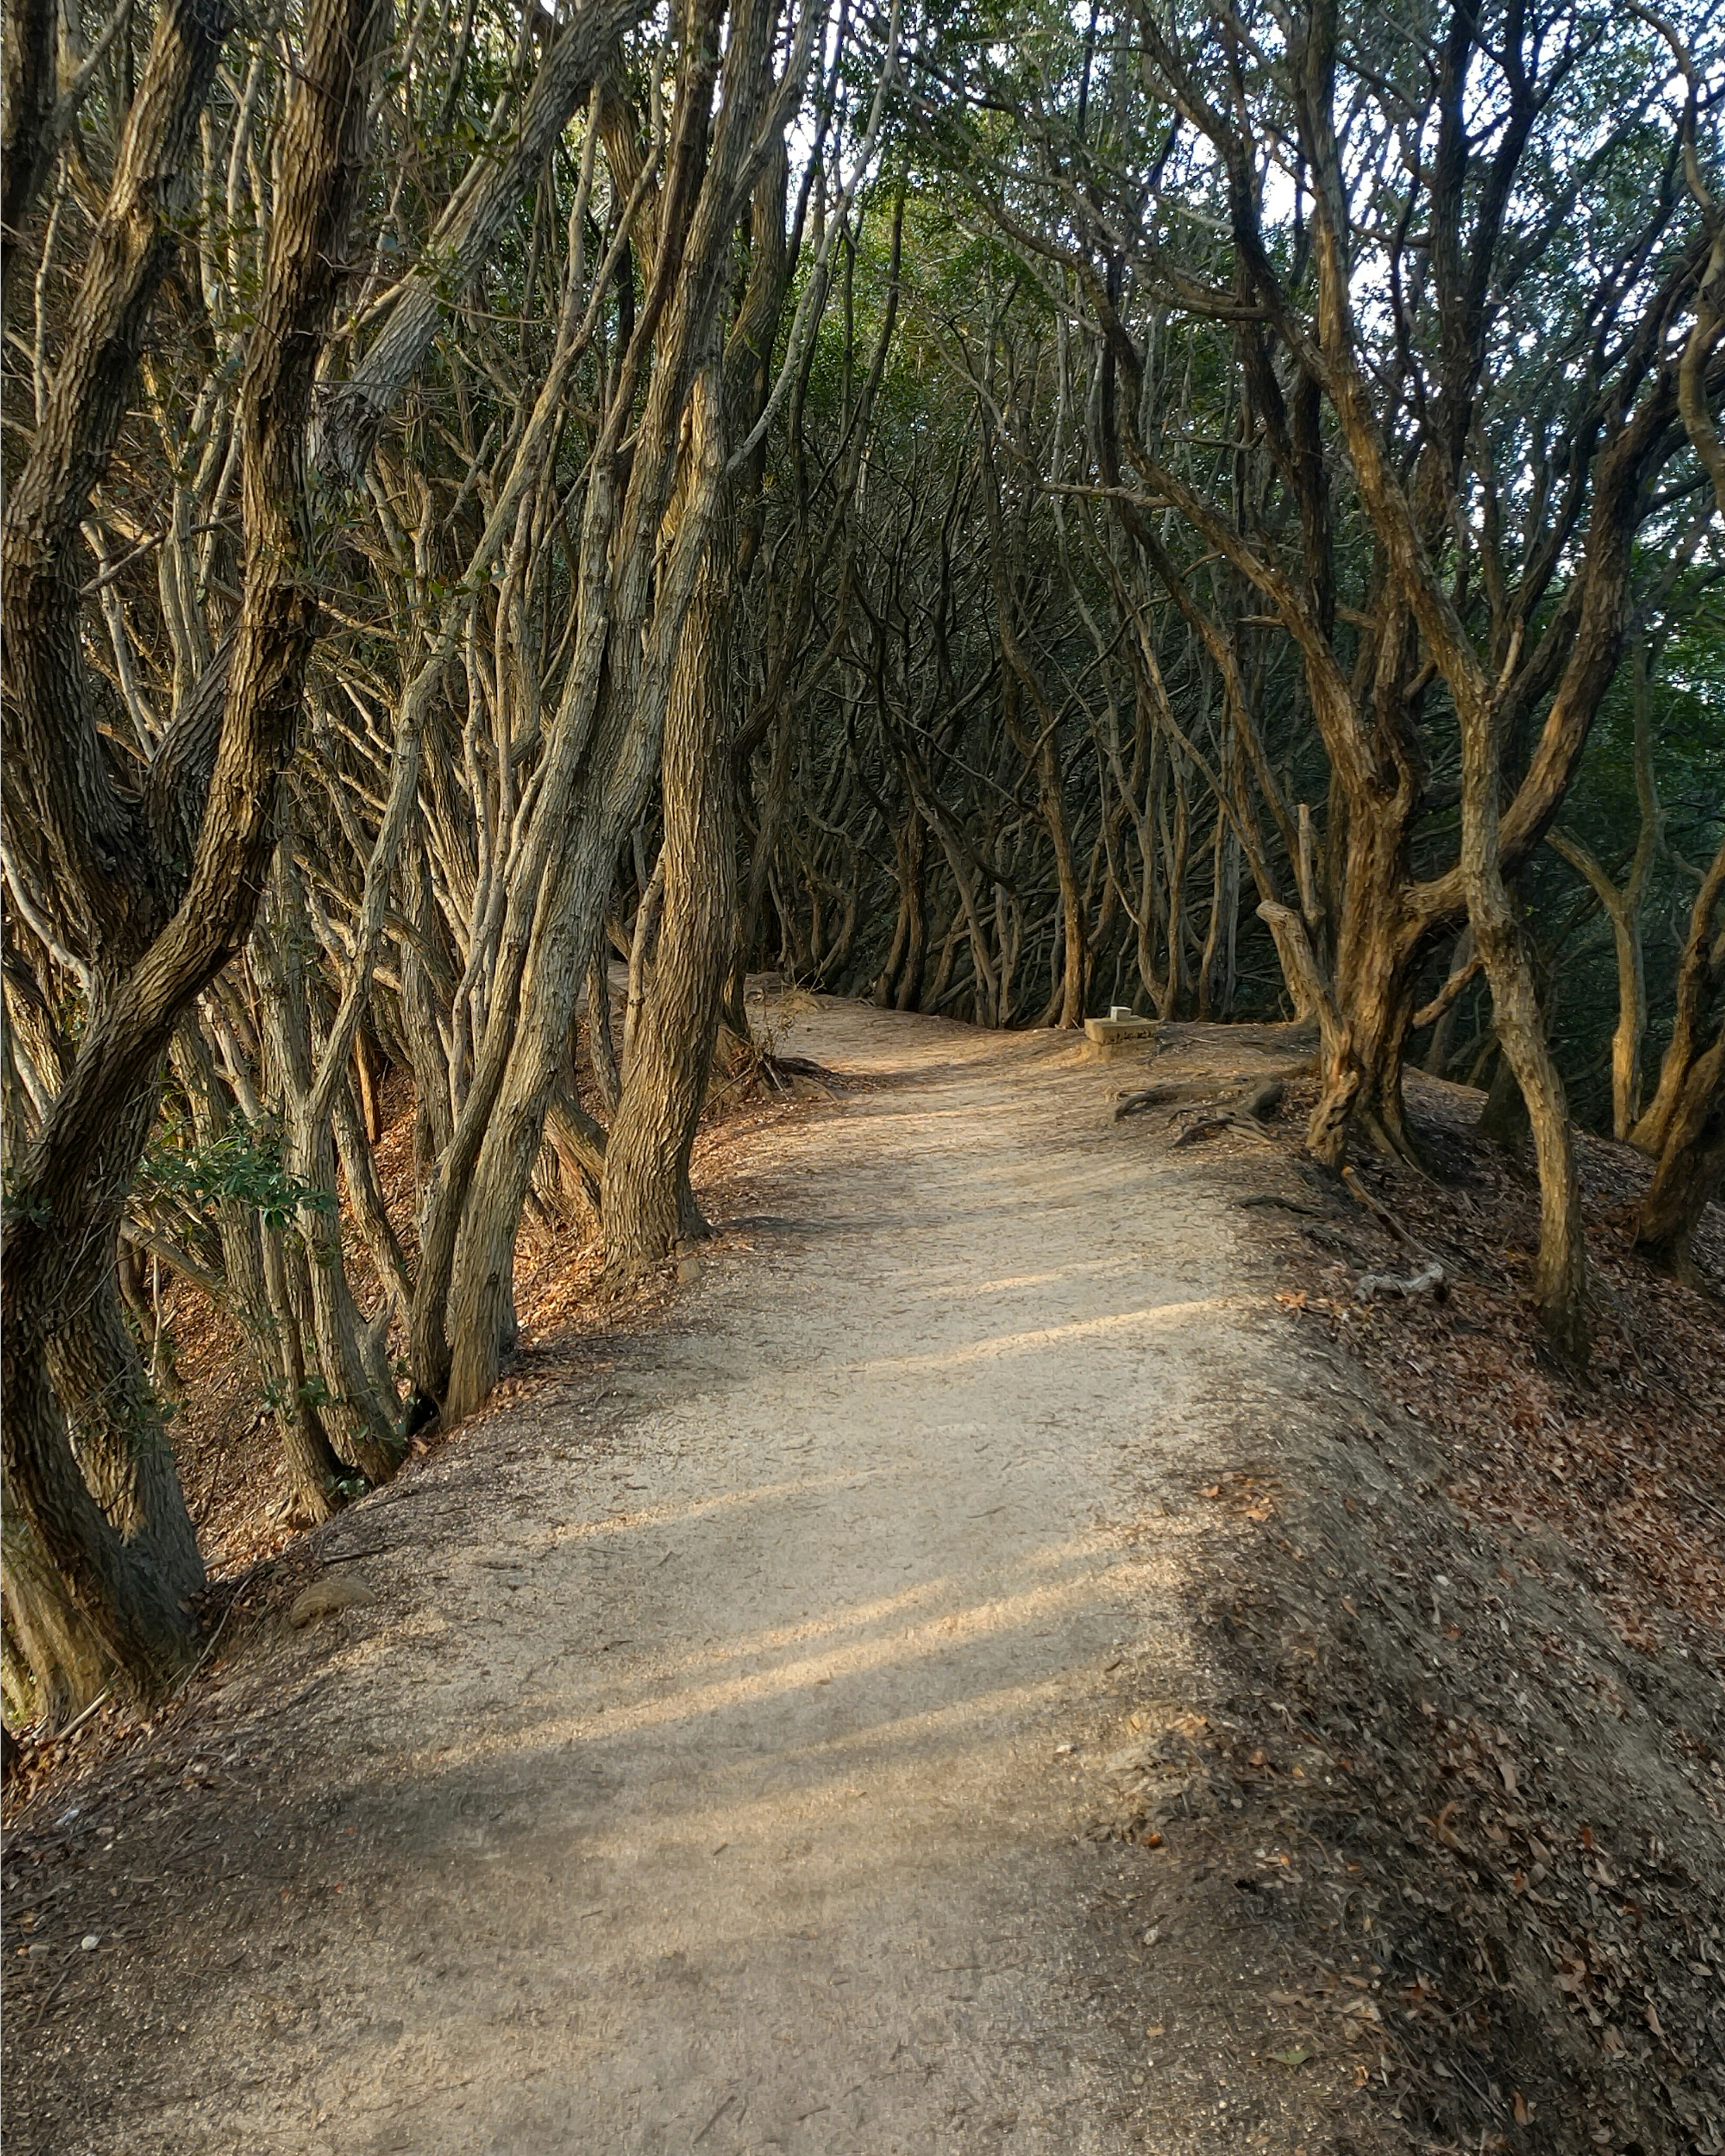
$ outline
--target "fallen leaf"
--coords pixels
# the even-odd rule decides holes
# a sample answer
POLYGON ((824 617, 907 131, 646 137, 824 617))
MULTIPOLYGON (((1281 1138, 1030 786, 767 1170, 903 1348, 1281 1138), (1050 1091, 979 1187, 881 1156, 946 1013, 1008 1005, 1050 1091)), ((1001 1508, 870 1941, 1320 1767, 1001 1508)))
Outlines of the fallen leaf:
POLYGON ((1307 2062, 1314 2056, 1307 2046, 1296 2042, 1281 2050, 1270 2053, 1268 2056, 1271 2061, 1296 2068, 1307 2062))

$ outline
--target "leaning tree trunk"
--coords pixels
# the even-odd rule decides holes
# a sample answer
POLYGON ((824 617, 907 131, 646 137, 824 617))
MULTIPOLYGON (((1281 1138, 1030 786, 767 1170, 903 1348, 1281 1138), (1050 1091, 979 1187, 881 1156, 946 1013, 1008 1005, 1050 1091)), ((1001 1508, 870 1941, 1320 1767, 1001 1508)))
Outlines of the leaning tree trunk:
MULTIPOLYGON (((49 834, 55 897, 88 924, 117 909, 123 930, 71 1072, 18 1168, 3 1270, 4 1461, 9 1491, 128 1687, 148 1691, 196 1651, 196 1547, 159 1425, 137 1429, 134 1477, 152 1521, 147 1537, 109 1511, 106 1476, 86 1479, 66 1424, 79 1410, 89 1291, 113 1271, 115 1235, 157 1097, 161 1062, 181 1016, 247 939, 270 847, 279 779, 290 752, 317 611, 309 586, 300 459, 316 365, 333 311, 348 218, 362 170, 372 66, 388 28, 385 0, 312 0, 282 131, 274 223, 237 412, 245 547, 243 594, 223 684, 221 724, 169 729, 147 778, 144 821, 107 783, 77 639, 76 526, 123 417, 151 300, 181 240, 173 210, 227 19, 187 7, 166 9, 118 162, 109 212, 96 235, 51 404, 7 516, 8 716, 39 830, 49 834), (129 879, 116 871, 141 856, 146 868, 129 879), (117 819, 129 844, 113 850, 117 819)), ((142 1373, 108 1400, 132 1419, 142 1373)))
POLYGON ((427 358, 445 316, 485 274, 503 228, 533 184, 597 76, 614 64, 619 39, 646 13, 644 0, 582 0, 548 46, 521 111, 504 141, 488 141, 477 152, 426 244, 423 263, 393 288, 381 331, 347 381, 328 385, 316 420, 310 456, 315 471, 357 485, 381 426, 427 358))
POLYGON ((1719 1192, 1725 1176, 1725 1030, 1691 1066, 1650 1186, 1636 1216, 1635 1246, 1655 1267, 1693 1284, 1699 1280, 1691 1252, 1694 1232, 1707 1204, 1719 1192))
MULTIPOLYGON (((630 631, 639 649, 639 671, 614 688, 575 806, 572 829, 565 822, 544 892, 532 910, 530 993, 509 1000, 512 1026, 495 1017, 450 1152, 458 1152, 468 1126, 471 1166, 460 1162, 459 1207, 449 1204, 429 1239, 415 1300, 415 1378, 421 1394, 439 1394, 451 1421, 473 1411, 490 1393, 501 1366, 519 1222, 551 1096, 567 1057, 577 998, 609 891, 612 868, 623 834, 638 822, 657 767, 676 652, 710 533, 722 472, 714 364, 701 368, 690 398, 685 497, 649 614, 644 597, 629 613, 630 631)), ((684 403, 674 367, 660 388, 666 402, 684 403)), ((657 535, 663 511, 640 521, 644 532, 657 535)), ((668 427, 667 415, 649 407, 653 424, 668 427)), ((675 439, 661 445, 674 467, 675 439)), ((670 484, 659 501, 669 508, 670 484)))
POLYGON ((706 547, 723 474, 714 343, 737 218, 794 107, 813 50, 816 11, 804 10, 776 84, 771 9, 738 17, 721 56, 716 8, 691 10, 651 277, 592 457, 578 559, 574 648, 562 694, 544 732, 537 793, 511 883, 502 960, 474 1075, 429 1208, 410 1342, 416 1391, 455 1419, 485 1399, 501 1367, 518 1226, 552 1093, 566 1063, 578 998, 624 834, 638 822, 656 770, 676 649, 706 547), (679 476, 691 482, 667 544, 667 516, 679 476))
POLYGON ((1725 968, 1725 937, 1715 943, 1714 919, 1725 896, 1725 842, 1722 842, 1694 901, 1677 974, 1672 1033, 1662 1064, 1654 1100, 1630 1133, 1630 1142, 1648 1153, 1662 1154, 1695 1063, 1702 1056, 1708 1003, 1725 968))

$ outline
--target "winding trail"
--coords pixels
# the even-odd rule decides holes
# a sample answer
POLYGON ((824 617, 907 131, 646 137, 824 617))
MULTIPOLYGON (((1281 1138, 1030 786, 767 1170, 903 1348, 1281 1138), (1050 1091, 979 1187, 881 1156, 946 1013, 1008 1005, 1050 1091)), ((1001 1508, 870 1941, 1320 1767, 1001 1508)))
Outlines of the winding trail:
POLYGON ((487 1415, 407 1480, 327 1531, 331 1554, 355 1551, 380 1604, 293 1635, 232 1678, 207 1748, 215 1822, 198 1902, 115 1954, 110 2021, 133 2041, 66 2067, 91 2078, 90 2151, 508 2152, 506 2156, 979 2152, 1060 2156, 1227 2148, 1226 1947, 1200 1999, 1117 1920, 1143 1885, 1146 1851, 1092 1839, 1101 1753, 1201 1704, 1208 1683, 1189 1595, 1196 1485, 1233 1461, 1235 1433, 1276 1390, 1260 1279, 1212 1175, 1111 1123, 1120 1070, 1086 1065, 1072 1044, 835 1006, 793 1027, 787 1045, 873 1082, 767 1133, 758 1168, 768 1211, 732 1227, 665 1322, 609 1346, 610 1368, 487 1415))

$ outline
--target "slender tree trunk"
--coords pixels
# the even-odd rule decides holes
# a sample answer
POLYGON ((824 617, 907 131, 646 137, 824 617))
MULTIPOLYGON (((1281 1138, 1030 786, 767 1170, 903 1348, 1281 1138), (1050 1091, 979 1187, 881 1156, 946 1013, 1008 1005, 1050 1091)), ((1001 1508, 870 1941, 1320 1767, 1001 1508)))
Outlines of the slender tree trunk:
POLYGON ((1550 1049, 1538 998, 1532 957, 1504 876, 1500 845, 1497 713, 1489 701, 1461 711, 1463 793, 1461 865, 1471 922, 1491 990, 1497 1032, 1527 1106, 1539 1170, 1541 1230, 1533 1284, 1536 1307, 1553 1347, 1572 1365, 1585 1365, 1591 1342, 1587 1256, 1571 1127, 1563 1081, 1550 1049))
POLYGON ((662 847, 640 899, 631 940, 620 1064, 625 1074, 629 1064, 642 1010, 644 1007, 665 897, 665 865, 662 847))
POLYGON ((927 935, 924 886, 927 825, 913 803, 908 806, 897 842, 900 906, 893 944, 877 1000, 903 1012, 919 1009, 927 935))
POLYGON ((588 1053, 600 1096, 608 1116, 614 1115, 621 1096, 620 1071, 612 1034, 612 1020, 607 941, 603 933, 596 943, 588 971, 586 990, 588 1053))

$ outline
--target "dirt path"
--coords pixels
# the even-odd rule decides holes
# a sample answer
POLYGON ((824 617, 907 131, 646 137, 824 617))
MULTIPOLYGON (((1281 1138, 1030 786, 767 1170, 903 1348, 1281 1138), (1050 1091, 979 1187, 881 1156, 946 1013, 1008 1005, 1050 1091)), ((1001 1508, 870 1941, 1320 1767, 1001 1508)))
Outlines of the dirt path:
POLYGON ((95 1965, 68 1964, 81 2002, 39 2057, 69 2092, 49 2147, 69 2151, 613 2152, 1060 2152, 1296 2147, 1292 2076, 1253 2063, 1266 1950, 1143 1845, 1087 1837, 1122 1745, 1170 1756, 1209 1688, 1189 1580, 1198 1486, 1237 1459, 1236 1433, 1287 1385, 1235 1213, 1186 1155, 1123 1143, 1106 1110, 1121 1072, 1085 1065, 1071 1045, 839 1007, 799 1023, 788 1045, 876 1082, 770 1135, 766 1214, 732 1228, 664 1325, 622 1343, 608 1371, 491 1415, 325 1535, 326 1556, 353 1553, 380 1601, 239 1658, 179 1792, 90 1852, 119 1921, 95 1965))

